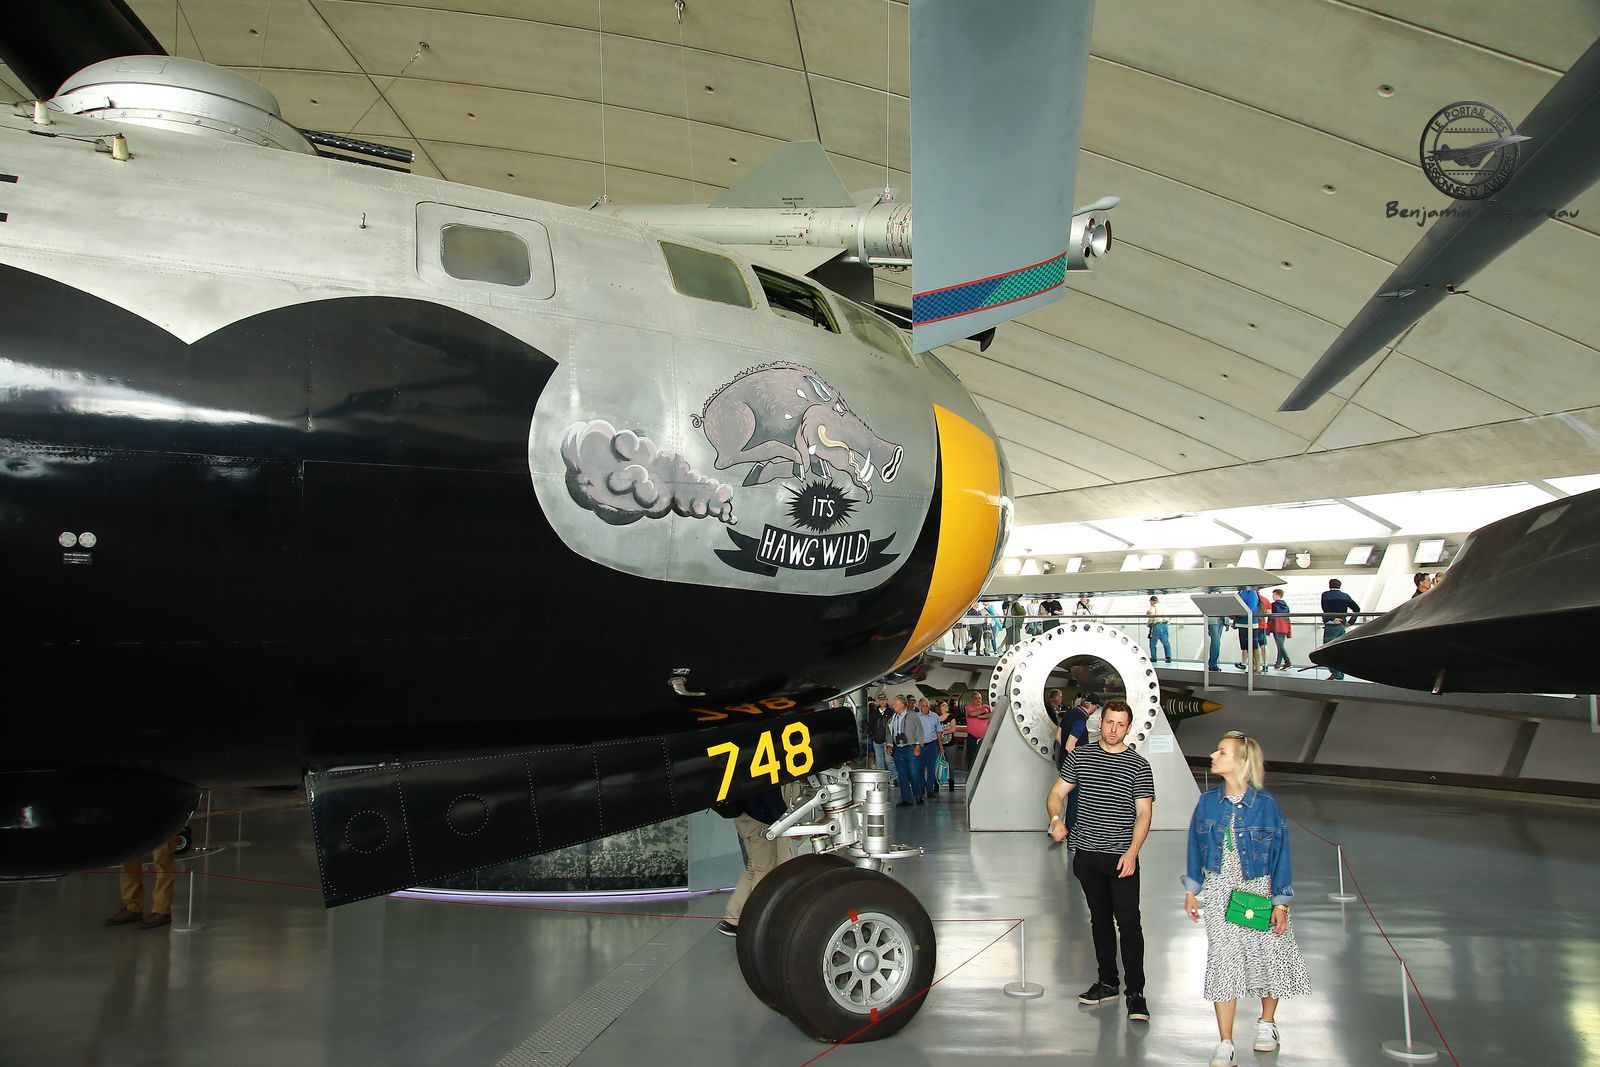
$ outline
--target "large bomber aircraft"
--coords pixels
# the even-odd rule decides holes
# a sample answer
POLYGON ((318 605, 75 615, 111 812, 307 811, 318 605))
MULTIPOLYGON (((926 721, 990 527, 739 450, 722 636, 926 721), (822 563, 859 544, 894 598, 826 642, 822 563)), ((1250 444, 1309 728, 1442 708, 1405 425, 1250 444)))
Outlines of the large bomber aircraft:
MULTIPOLYGON (((1054 298, 1066 269, 1079 98, 1039 175, 1057 201, 1056 219, 1025 202, 1019 224, 1051 251, 944 236, 950 281, 918 292, 916 315, 948 331, 913 343, 869 307, 688 232, 318 156, 327 139, 289 126, 269 91, 235 71, 117 47, 152 43, 119 2, 81 5, 79 24, 10 26, 4 56, 41 97, 0 116, 0 539, 10 631, 9 728, 0 755, 0 877, 42 876, 115 862, 149 849, 185 823, 201 787, 305 783, 325 900, 331 906, 655 822, 840 766, 858 753, 851 711, 815 708, 915 657, 962 614, 992 572, 1009 530, 1007 474, 995 436, 973 398, 929 349, 1054 298), (104 53, 25 54, 61 42, 53 29, 104 53)), ((867 774, 814 782, 833 830, 784 879, 790 911, 745 923, 740 955, 753 988, 816 1037, 887 1036, 913 1016, 935 964, 931 925, 919 904, 885 874, 887 786, 867 774), (871 967, 841 977, 816 964, 851 909, 878 917, 871 967)), ((1036 70, 1081 95, 1090 5, 1038 2, 1036 70)), ((970 50, 990 31, 962 3, 919 4, 920 39, 970 50)), ((936 255, 918 277, 939 280, 936 255)))

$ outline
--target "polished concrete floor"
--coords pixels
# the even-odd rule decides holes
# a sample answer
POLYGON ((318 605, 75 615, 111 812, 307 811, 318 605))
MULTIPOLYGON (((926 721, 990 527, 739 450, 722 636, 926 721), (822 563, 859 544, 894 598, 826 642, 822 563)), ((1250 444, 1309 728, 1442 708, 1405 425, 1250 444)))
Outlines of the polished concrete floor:
MULTIPOLYGON (((591 914, 381 898, 326 912, 320 902, 306 814, 297 803, 239 797, 248 844, 195 861, 194 933, 100 926, 118 902, 115 872, 92 872, 44 883, 0 885, 0 1064, 295 1064, 495 1064, 519 1047, 531 1062, 561 1062, 556 1035, 591 988, 616 988, 625 962, 651 943, 673 942, 676 961, 635 984, 631 1007, 576 1048, 578 1064, 684 1063, 802 1065, 825 1053, 830 1063, 942 1064, 1047 1057, 1066 1064, 1204 1064, 1215 1038, 1211 1007, 1199 997, 1205 938, 1181 913, 1182 835, 1154 834, 1142 857, 1151 1024, 1127 1024, 1120 1003, 1081 1009, 1074 995, 1094 978, 1084 902, 1043 834, 967 834, 961 804, 945 800, 903 813, 897 836, 924 844, 929 854, 896 870, 939 920, 939 983, 910 1027, 887 1042, 830 1048, 804 1038, 744 990, 729 940, 710 931, 723 898, 590 907, 591 914), (1019 976, 1017 917, 1026 920, 1028 978, 1047 991, 1031 1003, 1006 998, 1000 988, 1019 976)), ((1381 1042, 1402 1036, 1399 964, 1376 923, 1405 959, 1458 1064, 1600 1064, 1600 823, 1592 806, 1566 806, 1512 797, 1284 780, 1274 789, 1294 818, 1295 920, 1316 993, 1280 1008, 1283 1049, 1271 1055, 1241 1051, 1240 1064, 1385 1064, 1381 1042), (1335 853, 1308 831, 1342 843, 1377 923, 1362 903, 1334 904, 1335 853)), ((1413 1001, 1415 1036, 1447 1051, 1422 1007, 1413 1001)), ((214 821, 213 838, 232 840, 237 820, 229 814, 214 821)), ((181 875, 176 909, 183 920, 188 894, 181 875)))

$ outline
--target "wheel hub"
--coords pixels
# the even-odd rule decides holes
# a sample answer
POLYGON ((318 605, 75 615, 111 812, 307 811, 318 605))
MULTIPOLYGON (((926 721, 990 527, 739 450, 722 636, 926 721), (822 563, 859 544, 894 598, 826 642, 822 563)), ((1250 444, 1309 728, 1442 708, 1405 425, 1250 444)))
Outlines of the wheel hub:
POLYGON ((874 1009, 885 1010, 904 992, 912 967, 912 942, 901 923, 895 917, 882 913, 860 913, 856 920, 843 922, 829 938, 823 952, 822 967, 825 983, 833 1000, 846 1010, 856 1014, 869 1015, 874 1009))

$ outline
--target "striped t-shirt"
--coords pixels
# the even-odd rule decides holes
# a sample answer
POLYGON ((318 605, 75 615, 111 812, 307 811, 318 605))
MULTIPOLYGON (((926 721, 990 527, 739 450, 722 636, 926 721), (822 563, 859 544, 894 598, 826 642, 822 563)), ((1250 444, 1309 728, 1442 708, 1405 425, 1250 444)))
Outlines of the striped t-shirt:
POLYGON ((1079 746, 1062 760, 1059 770, 1060 778, 1073 786, 1078 798, 1078 809, 1070 840, 1079 850, 1120 854, 1131 848, 1136 813, 1135 799, 1141 797, 1155 798, 1150 764, 1132 748, 1109 753, 1098 742, 1079 746))

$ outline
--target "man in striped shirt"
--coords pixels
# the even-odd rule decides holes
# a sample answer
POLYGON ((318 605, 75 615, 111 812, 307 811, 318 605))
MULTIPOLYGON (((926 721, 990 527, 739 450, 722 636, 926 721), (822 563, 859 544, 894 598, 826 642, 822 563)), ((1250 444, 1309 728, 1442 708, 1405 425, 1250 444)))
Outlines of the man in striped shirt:
POLYGON ((1112 700, 1103 707, 1100 742, 1079 746, 1061 760, 1058 779, 1047 798, 1051 835, 1058 843, 1067 837, 1062 808, 1070 791, 1078 790, 1078 811, 1072 835, 1076 853, 1072 866, 1087 901, 1098 968, 1098 980, 1078 998, 1081 1004, 1095 1005, 1116 999, 1119 994, 1117 959, 1119 934, 1129 1020, 1146 1022, 1150 1019, 1144 993, 1144 942, 1140 923, 1138 853, 1149 833, 1154 799, 1153 777, 1148 762, 1125 744, 1133 713, 1126 701, 1112 700))

